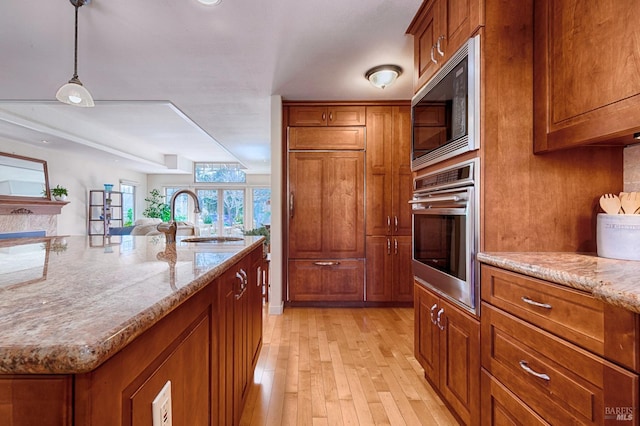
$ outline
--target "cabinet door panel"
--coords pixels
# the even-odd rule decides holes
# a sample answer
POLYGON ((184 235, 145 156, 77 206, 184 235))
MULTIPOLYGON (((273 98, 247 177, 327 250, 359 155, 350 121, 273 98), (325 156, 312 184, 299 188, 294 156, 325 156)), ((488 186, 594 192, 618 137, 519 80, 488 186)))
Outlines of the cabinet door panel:
MULTIPOLYGON (((366 249, 367 253, 366 268, 367 273, 366 278, 366 300, 374 302, 379 301, 392 301, 392 282, 393 278, 392 271, 392 246, 391 239, 385 236, 373 237, 366 237, 367 244, 366 249)), ((413 284, 411 279, 411 285, 413 284)))
POLYGON ((622 143, 632 142, 632 136, 640 119, 640 51, 637 46, 636 27, 627 23, 629 17, 637 15, 638 6, 635 0, 606 0, 594 2, 585 2, 577 0, 542 0, 535 2, 535 34, 534 71, 535 78, 534 94, 535 116, 534 149, 538 152, 602 141, 620 139, 622 143))
POLYGON ((415 335, 414 350, 416 358, 425 371, 425 376, 437 387, 439 383, 440 355, 440 331, 430 318, 437 312, 439 299, 431 293, 424 289, 422 285, 414 283, 414 309, 415 319, 414 323, 415 331, 415 335))
POLYGON ((323 197, 324 165, 325 159, 323 155, 318 153, 297 153, 289 153, 289 248, 290 258, 302 257, 314 255, 322 258, 323 246, 322 238, 324 212, 323 197))
POLYGON ((392 230, 392 182, 393 132, 392 111, 391 107, 367 107, 367 114, 367 203, 367 235, 390 235, 392 230))
POLYGON ((336 155, 332 153, 326 154, 325 168, 326 172, 322 183, 323 191, 323 204, 326 208, 322 213, 323 219, 324 257, 365 258, 364 239, 365 235, 364 228, 364 152, 349 152, 336 155))
POLYGON ((293 106, 289 108, 289 126, 326 126, 328 116, 326 107, 308 106, 293 106))
POLYGON ((293 200, 289 207, 293 207, 293 211, 289 210, 289 258, 364 258, 365 247, 364 216, 364 152, 352 151, 350 152, 296 152, 290 154, 289 171, 290 196, 293 200))
POLYGON ((394 235, 403 235, 410 236, 412 231, 412 224, 411 209, 408 202, 412 199, 413 193, 413 175, 411 169, 411 112, 410 107, 394 107, 393 114, 393 133, 392 144, 393 150, 392 197, 392 204, 394 235))
POLYGON ((328 126, 364 126, 366 123, 366 108, 363 106, 330 106, 328 109, 328 126))
POLYGON ((172 414, 173 420, 176 424, 205 425, 209 424, 209 397, 203 397, 209 395, 209 358, 208 354, 209 340, 209 318, 205 316, 185 339, 132 395, 131 400, 132 413, 131 411, 132 426, 146 426, 152 424, 152 412, 150 408, 153 401, 168 380, 171 380, 172 406, 172 414), (192 396, 201 396, 196 398, 192 396))
POLYGON ((445 55, 443 59, 445 62, 468 40, 471 35, 471 3, 478 0, 442 0, 442 4, 444 17, 446 24, 442 34, 446 37, 441 42, 445 51, 445 55))
POLYGON ((441 299, 439 307, 444 308, 444 329, 441 333, 441 354, 442 358, 440 372, 440 390, 445 398, 451 405, 466 425, 479 424, 480 372, 480 326, 478 321, 465 315, 456 307, 441 299))
POLYGON ((436 61, 438 53, 434 51, 434 47, 439 36, 437 25, 438 20, 440 20, 438 2, 437 0, 425 3, 409 29, 408 32, 414 36, 414 91, 417 92, 421 86, 429 80, 441 65, 441 63, 432 61, 432 54, 436 61))
POLYGON ((410 236, 393 237, 393 271, 392 275, 393 279, 393 300, 401 302, 409 302, 413 300, 413 275, 411 255, 412 240, 410 236))

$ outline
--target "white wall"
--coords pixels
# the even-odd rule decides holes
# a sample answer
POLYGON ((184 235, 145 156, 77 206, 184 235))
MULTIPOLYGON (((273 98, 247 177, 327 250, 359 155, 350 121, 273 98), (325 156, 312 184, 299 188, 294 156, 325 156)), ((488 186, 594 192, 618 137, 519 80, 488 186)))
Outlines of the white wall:
POLYGON ((279 96, 272 96, 271 99, 271 250, 270 273, 270 285, 271 291, 269 301, 269 314, 282 314, 284 306, 283 301, 283 273, 282 268, 283 250, 282 227, 282 184, 283 180, 282 169, 282 98, 279 96))
MULTIPOLYGON (((47 161, 50 187, 54 187, 58 184, 68 189, 69 195, 67 200, 69 204, 62 208, 62 212, 57 219, 57 235, 86 235, 88 227, 87 222, 89 189, 102 189, 104 183, 114 183, 114 190, 119 189, 119 183, 121 179, 137 183, 138 194, 147 194, 147 181, 146 174, 134 172, 118 168, 100 161, 99 157, 95 159, 81 155, 57 152, 49 149, 36 147, 31 145, 0 138, 0 151, 47 161)), ((136 210, 140 216, 145 207, 144 197, 137 196, 136 210)))

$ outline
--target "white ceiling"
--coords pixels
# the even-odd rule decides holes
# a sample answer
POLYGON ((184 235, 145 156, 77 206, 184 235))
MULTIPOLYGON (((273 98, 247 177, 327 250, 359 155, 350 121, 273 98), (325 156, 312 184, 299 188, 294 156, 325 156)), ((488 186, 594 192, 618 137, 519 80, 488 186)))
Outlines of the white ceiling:
POLYGON ((422 0, 224 0, 217 6, 204 6, 196 0, 94 0, 79 9, 78 76, 96 100, 96 107, 88 109, 68 106, 55 101, 55 91, 73 75, 74 8, 69 0, 48 0, 44 1, 2 0, 0 10, 0 137, 55 149, 88 153, 119 161, 121 166, 147 173, 178 173, 183 171, 167 165, 166 157, 195 161, 241 161, 250 173, 270 173, 270 96, 279 95, 286 100, 384 100, 412 98, 412 39, 404 33, 422 0), (383 90, 372 87, 363 77, 368 68, 386 63, 398 64, 405 71, 396 84, 383 90))

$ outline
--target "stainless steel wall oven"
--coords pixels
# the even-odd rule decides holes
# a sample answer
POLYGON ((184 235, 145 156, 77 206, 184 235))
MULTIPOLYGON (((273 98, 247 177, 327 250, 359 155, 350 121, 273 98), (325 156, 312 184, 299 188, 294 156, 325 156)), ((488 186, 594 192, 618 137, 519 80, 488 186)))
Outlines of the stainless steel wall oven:
POLYGON ((472 313, 478 314, 478 286, 475 281, 479 274, 479 267, 475 259, 479 246, 479 216, 478 212, 479 200, 478 189, 479 158, 467 161, 415 177, 414 182, 414 195, 412 201, 413 230, 412 259, 414 276, 418 282, 438 292, 472 313))

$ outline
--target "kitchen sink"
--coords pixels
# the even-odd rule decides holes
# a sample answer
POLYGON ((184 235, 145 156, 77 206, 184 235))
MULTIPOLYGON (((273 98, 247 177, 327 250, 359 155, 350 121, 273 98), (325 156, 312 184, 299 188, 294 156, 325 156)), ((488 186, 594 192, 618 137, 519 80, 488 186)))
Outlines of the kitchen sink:
POLYGON ((222 236, 212 236, 208 237, 193 237, 185 238, 181 239, 182 242, 203 243, 218 243, 231 242, 244 241, 244 238, 240 237, 222 236))

